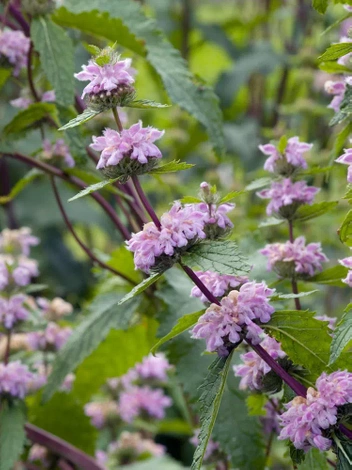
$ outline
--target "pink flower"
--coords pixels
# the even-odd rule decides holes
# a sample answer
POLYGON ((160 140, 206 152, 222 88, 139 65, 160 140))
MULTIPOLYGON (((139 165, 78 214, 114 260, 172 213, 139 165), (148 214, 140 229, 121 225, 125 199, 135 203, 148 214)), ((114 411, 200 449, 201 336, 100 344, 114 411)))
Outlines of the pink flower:
POLYGON ((279 267, 281 275, 282 271, 281 263, 288 263, 293 264, 294 272, 301 274, 312 276, 318 271, 322 271, 322 262, 326 262, 329 260, 322 251, 321 244, 319 243, 315 243, 305 244, 305 237, 299 237, 292 243, 288 241, 285 243, 279 243, 269 244, 259 252, 268 258, 267 269, 270 271, 279 267))
MULTIPOLYGON (((233 366, 235 376, 241 377, 240 386, 239 384, 240 389, 261 390, 263 376, 272 370, 253 350, 240 356, 243 364, 233 366)), ((281 349, 281 344, 271 337, 267 336, 260 344, 269 354, 275 360, 287 356, 281 349)))
POLYGON ((74 75, 76 79, 83 81, 87 81, 91 82, 83 89, 82 98, 86 95, 95 95, 101 92, 111 92, 122 86, 130 85, 134 83, 134 79, 133 77, 134 71, 131 67, 131 59, 126 59, 124 60, 117 60, 114 62, 100 66, 94 60, 90 60, 88 64, 82 66, 82 71, 74 75))
POLYGON ((223 297, 219 305, 213 303, 199 319, 197 323, 191 331, 192 338, 201 339, 205 339, 207 351, 212 352, 216 351, 220 355, 227 355, 228 351, 227 347, 231 345, 239 342, 245 337, 249 338, 257 345, 260 341, 260 336, 263 332, 261 328, 255 323, 256 321, 265 322, 269 322, 274 309, 269 303, 269 297, 275 292, 262 283, 248 282, 241 286, 239 291, 232 290, 226 297, 223 297))
POLYGON ((45 468, 49 463, 48 459, 49 455, 49 452, 47 448, 38 444, 33 444, 31 448, 30 449, 28 456, 28 461, 31 462, 37 461, 41 462, 44 466, 45 468))
POLYGON ((4 298, 0 297, 0 321, 6 329, 10 329, 18 323, 18 322, 27 320, 30 312, 23 306, 26 300, 26 296, 21 294, 17 294, 9 298, 4 298))
POLYGON ((30 251, 30 247, 35 246, 39 244, 39 239, 31 234, 31 229, 27 227, 23 227, 16 230, 4 229, 0 234, 0 252, 7 254, 11 254, 16 255, 22 254, 29 257, 30 251))
POLYGON ((164 418, 165 414, 165 408, 171 406, 172 400, 164 394, 162 389, 152 389, 148 386, 138 387, 134 386, 121 393, 119 401, 120 413, 121 417, 125 422, 130 423, 137 417, 144 413, 151 417, 159 420, 164 418))
MULTIPOLYGON (((197 276, 207 288, 215 297, 220 298, 231 288, 229 287, 236 288, 249 281, 247 276, 240 276, 222 275, 215 272, 209 271, 202 272, 197 270, 195 273, 197 276)), ((208 303, 209 301, 207 298, 200 290, 197 286, 192 288, 191 295, 193 297, 198 297, 204 303, 208 303)))
POLYGON ((264 169, 270 172, 274 173, 277 169, 277 164, 285 162, 289 164, 293 167, 307 168, 307 163, 303 156, 303 154, 310 150, 313 145, 299 141, 299 137, 296 136, 288 139, 285 151, 283 155, 279 152, 277 148, 272 144, 260 145, 259 148, 265 155, 269 156, 264 165, 264 169))
POLYGON ((325 315, 318 315, 314 316, 314 318, 320 321, 324 321, 329 323, 328 326, 329 329, 333 330, 335 329, 335 325, 337 321, 337 319, 336 317, 332 317, 325 315))
POLYGON ((345 149, 345 153, 343 154, 335 160, 337 162, 343 164, 348 165, 348 174, 347 179, 348 183, 352 183, 352 148, 348 148, 350 149, 345 149))
POLYGON ((316 387, 320 395, 320 400, 329 408, 343 405, 352 402, 352 373, 345 371, 338 371, 330 374, 322 373, 316 382, 316 387))
POLYGON ((343 266, 349 269, 349 270, 345 279, 342 279, 342 282, 346 283, 348 286, 352 287, 352 257, 348 257, 338 261, 343 266))
POLYGON ((0 289, 3 289, 11 283, 11 282, 18 286, 22 287, 28 285, 33 277, 39 276, 38 265, 35 260, 27 258, 21 255, 16 258, 10 255, 0 255, 0 289))
POLYGON ((14 66, 14 70, 13 74, 17 77, 21 69, 27 66, 27 58, 30 46, 30 39, 25 36, 21 31, 15 31, 7 29, 0 31, 0 56, 5 56, 10 63, 14 66))
POLYGON ((50 90, 45 92, 44 92, 41 98, 41 101, 46 102, 55 102, 56 100, 56 95, 54 90, 50 90))
POLYGON ((273 212, 279 213, 281 207, 291 205, 295 203, 304 204, 312 204, 315 196, 320 189, 312 186, 308 186, 305 181, 300 181, 293 183, 289 177, 278 182, 273 182, 270 188, 256 193, 261 199, 271 199, 271 200, 267 207, 267 215, 272 215, 273 212))
POLYGON ((153 143, 164 135, 164 131, 160 131, 150 126, 143 128, 141 120, 127 129, 122 130, 121 133, 110 128, 106 128, 102 136, 97 137, 93 136, 93 144, 90 145, 93 149, 102 152, 97 167, 99 169, 109 166, 118 165, 122 159, 126 157, 132 160, 137 160, 140 164, 147 164, 149 159, 154 158, 160 159, 162 155, 159 148, 153 143))
POLYGON ((41 157, 45 160, 54 160, 58 159, 60 163, 63 159, 64 166, 71 168, 75 166, 75 161, 70 153, 69 148, 65 143, 64 139, 59 139, 53 144, 49 141, 46 138, 43 142, 43 151, 41 157))
POLYGON ((235 208, 235 204, 225 203, 227 204, 221 204, 217 206, 216 204, 207 204, 203 202, 197 205, 197 209, 202 212, 203 212, 204 216, 204 220, 205 224, 215 224, 221 228, 226 229, 227 227, 232 228, 233 224, 227 216, 226 214, 235 208))
POLYGON ((116 419, 119 415, 119 408, 116 402, 112 401, 108 401, 104 402, 93 402, 89 403, 84 406, 84 411, 85 415, 91 418, 91 424, 98 429, 103 428, 109 419, 116 419))
POLYGON ((36 377, 33 373, 29 371, 28 367, 19 361, 9 362, 6 366, 4 363, 0 363, 0 394, 5 395, 10 395, 11 397, 23 399, 30 390, 30 384, 34 381, 36 377))
POLYGON ((346 90, 346 86, 344 81, 338 81, 334 82, 330 80, 325 83, 325 91, 329 94, 334 95, 334 97, 328 107, 329 108, 333 109, 336 113, 340 110, 340 106, 344 96, 346 90))
MULTIPOLYGON (((22 109, 27 109, 30 105, 34 103, 33 99, 26 97, 20 97, 18 98, 10 101, 10 104, 14 107, 22 109)), ((55 102, 56 98, 54 89, 43 93, 42 98, 41 96, 41 101, 46 102, 55 102)))
POLYGON ((40 332, 32 332, 28 333, 27 339, 29 346, 32 350, 40 350, 45 351, 50 350, 57 351, 61 349, 65 344, 72 333, 72 329, 68 327, 61 327, 55 323, 49 322, 45 330, 40 332))
POLYGON ((146 380, 150 379, 154 379, 162 381, 166 381, 168 377, 167 373, 171 366, 163 353, 159 353, 158 356, 154 356, 151 354, 143 359, 141 363, 137 364, 134 369, 140 378, 146 380))
MULTIPOLYGON (((204 456, 204 460, 206 461, 210 459, 213 455, 215 452, 219 450, 219 443, 216 442, 211 439, 209 439, 206 450, 204 456)), ((194 432, 193 437, 188 441, 196 447, 199 445, 199 439, 200 429, 196 429, 194 432)))

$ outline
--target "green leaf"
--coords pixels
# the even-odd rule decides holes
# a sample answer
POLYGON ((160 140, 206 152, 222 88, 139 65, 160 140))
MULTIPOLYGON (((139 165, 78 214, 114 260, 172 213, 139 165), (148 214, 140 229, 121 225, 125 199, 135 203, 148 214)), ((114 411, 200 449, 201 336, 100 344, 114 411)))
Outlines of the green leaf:
POLYGON ((33 19, 31 23, 31 38, 33 42, 35 50, 40 54, 41 64, 44 71, 48 79, 51 83, 55 91, 57 103, 67 106, 73 104, 74 92, 74 50, 72 41, 64 29, 54 23, 47 17, 41 16, 33 19))
POLYGON ((334 157, 337 157, 341 155, 344 146, 347 139, 352 132, 352 122, 349 122, 337 135, 335 140, 333 153, 334 157))
POLYGON ((269 177, 265 177, 255 180, 245 187, 245 190, 248 191, 256 190, 269 185, 273 182, 273 179, 269 177))
POLYGON ((274 217, 270 217, 261 222, 260 223, 258 226, 260 228, 273 226, 282 224, 284 221, 285 220, 274 217))
POLYGON ((179 463, 167 456, 162 457, 149 459, 132 464, 128 465, 129 469, 130 470, 187 470, 179 463))
MULTIPOLYGON (((140 42, 144 42, 148 62, 152 65, 160 76, 164 86, 172 101, 188 112, 196 119, 205 126, 216 151, 220 154, 224 152, 224 141, 222 125, 222 116, 217 97, 213 90, 208 87, 198 83, 187 67, 179 52, 175 49, 158 28, 156 21, 146 16, 138 3, 127 0, 121 0, 114 2, 107 0, 69 0, 64 3, 66 8, 75 13, 80 13, 92 10, 109 13, 110 18, 118 18, 140 42)), ((121 35, 120 29, 116 29, 115 39, 118 43, 121 35)))
POLYGON ((0 68, 0 89, 4 86, 8 79, 11 75, 11 68, 0 68))
POLYGON ((4 128, 4 133, 7 135, 14 134, 18 134, 26 131, 33 127, 38 125, 44 118, 51 117, 58 125, 58 120, 57 109, 55 105, 51 103, 40 102, 31 104, 27 109, 21 111, 17 114, 14 117, 4 128))
POLYGON ((304 462, 298 465, 298 470, 329 470, 330 468, 327 462, 327 455, 323 452, 322 452, 315 448, 312 448, 306 453, 304 462))
POLYGON ((200 470, 206 449, 217 417, 221 402, 233 353, 232 351, 227 358, 217 357, 211 365, 207 376, 200 389, 202 392, 200 399, 200 413, 201 429, 199 435, 199 442, 194 455, 191 470, 200 470))
POLYGON ((339 201, 332 201, 330 202, 322 202, 310 205, 305 204, 305 205, 299 207, 294 216, 294 220, 303 222, 320 216, 330 211, 336 207, 339 201))
POLYGON ((123 298, 119 303, 120 304, 126 302, 134 297, 138 295, 148 288, 148 287, 156 282, 163 274, 164 273, 155 273, 150 276, 142 281, 141 283, 136 286, 126 295, 123 298))
POLYGON ((186 204, 201 203, 202 201, 201 199, 191 196, 184 196, 180 201, 181 203, 186 204))
POLYGON ((338 359, 345 348, 349 345, 352 340, 352 305, 350 304, 346 310, 342 318, 334 330, 333 338, 331 344, 331 349, 329 365, 332 365, 338 359))
POLYGON ((186 170, 195 166, 196 165, 186 163, 184 162, 180 162, 180 160, 174 160, 170 162, 152 169, 147 173, 152 174, 160 174, 176 172, 186 170))
POLYGON ((196 324, 200 316, 204 313, 204 308, 203 310, 189 314, 185 315, 179 319, 177 323, 167 335, 162 338, 155 344, 151 350, 153 354, 159 349, 161 345, 173 338, 179 335, 191 327, 196 324))
POLYGON ((346 88, 342 102, 341 102, 339 110, 330 121, 329 125, 332 126, 340 123, 351 116, 352 112, 352 86, 346 85, 346 88))
POLYGON ((99 190, 103 188, 108 185, 112 184, 118 180, 118 178, 112 178, 114 179, 103 180, 99 182, 89 186, 86 188, 82 190, 74 196, 67 201, 71 202, 75 200, 79 199, 99 190))
MULTIPOLYGON (((78 166, 82 167, 86 164, 88 159, 87 155, 86 142, 86 136, 82 133, 83 129, 76 127, 74 128, 66 129, 65 137, 69 146, 70 152, 74 159, 77 166, 75 168, 76 170, 78 166)), ((60 124, 67 122, 71 119, 76 117, 76 113, 70 108, 59 106, 59 112, 60 124)))
POLYGON ((352 230, 352 210, 350 210, 347 214, 341 226, 338 231, 339 236, 341 241, 345 243, 349 246, 351 246, 352 230))
POLYGON ((296 294, 277 294, 270 297, 270 301, 278 301, 292 299, 299 298, 303 297, 308 296, 314 293, 319 292, 319 290, 314 290, 312 291, 307 292, 303 292, 296 294))
POLYGON ((229 193, 222 198, 220 199, 219 204, 223 204, 228 202, 234 199, 240 195, 244 194, 247 191, 243 190, 238 190, 240 191, 233 191, 229 193))
POLYGON ((327 323, 314 319, 314 312, 304 311, 277 311, 272 316, 270 322, 264 325, 265 330, 282 344, 282 348, 293 362, 304 367, 310 371, 310 377, 313 381, 327 368, 331 338, 328 332, 327 323))
POLYGON ((191 267, 198 267, 204 271, 211 270, 220 274, 239 275, 245 275, 250 271, 250 267, 247 262, 247 258, 241 254, 235 242, 226 240, 227 241, 205 241, 191 247, 182 257, 182 263, 191 267))
POLYGON ((60 131, 72 128, 80 125, 90 120, 96 116, 97 115, 101 113, 101 111, 90 109, 88 108, 83 111, 83 113, 70 120, 68 123, 58 129, 60 131))
POLYGON ((138 100, 130 101, 127 106, 127 107, 144 109, 155 108, 166 108, 171 106, 172 105, 158 103, 154 101, 143 99, 145 100, 138 100))
POLYGON ((328 6, 328 0, 313 0, 312 2, 313 6, 319 13, 323 14, 325 13, 328 6))
POLYGON ((351 43, 337 43, 339 44, 334 44, 329 47, 318 59, 319 62, 329 61, 336 60, 343 56, 352 52, 352 47, 351 43))
POLYGON ((339 265, 329 268, 318 274, 308 279, 308 282, 312 282, 320 284, 327 284, 339 287, 346 287, 346 284, 342 283, 341 279, 347 276, 348 269, 342 265, 339 265))
POLYGON ((0 415, 0 470, 10 470, 14 468, 14 465, 20 457, 24 447, 25 441, 25 436, 24 427, 26 419, 24 405, 21 401, 9 403, 3 400, 2 401, 0 415))
POLYGON ((328 73, 341 73, 350 72, 350 69, 347 67, 339 64, 334 61, 326 61, 328 62, 323 62, 319 64, 319 69, 328 73))
POLYGON ((282 154, 284 154, 285 151, 288 143, 288 139, 287 136, 283 135, 280 139, 277 146, 278 151, 282 154))
POLYGON ((247 397, 246 402, 247 407, 249 416, 264 416, 266 415, 266 411, 264 407, 268 400, 265 394, 261 393, 255 393, 257 394, 252 394, 247 397))
POLYGON ((0 204, 5 204, 9 202, 14 199, 17 195, 21 193, 21 191, 25 189, 29 183, 30 183, 34 180, 39 176, 43 175, 44 174, 40 171, 36 169, 32 169, 22 178, 13 186, 9 194, 5 196, 0 196, 0 204))
POLYGON ((48 379, 48 383, 44 390, 43 397, 44 402, 48 400, 62 383, 67 374, 73 371, 85 358, 91 354, 106 337, 109 332, 112 328, 125 330, 130 326, 133 316, 138 304, 138 300, 134 299, 127 303, 132 298, 125 296, 121 299, 121 295, 117 294, 108 294, 100 296, 93 302, 89 308, 90 313, 78 326, 73 332, 65 346, 59 351, 53 365, 53 370, 48 379))

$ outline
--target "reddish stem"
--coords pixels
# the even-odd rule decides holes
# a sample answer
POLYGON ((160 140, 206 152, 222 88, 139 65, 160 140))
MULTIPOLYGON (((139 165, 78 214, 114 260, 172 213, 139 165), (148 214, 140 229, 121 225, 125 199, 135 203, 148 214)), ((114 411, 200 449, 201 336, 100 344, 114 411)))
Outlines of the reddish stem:
POLYGON ((30 46, 28 53, 27 64, 27 76, 30 89, 34 99, 37 103, 41 101, 39 96, 35 88, 33 79, 32 66, 33 46, 32 42, 31 41, 30 46))
POLYGON ((161 230, 161 224, 155 212, 144 193, 139 181, 138 176, 134 175, 132 177, 132 181, 134 185, 138 195, 141 201, 147 212, 158 229, 161 230))

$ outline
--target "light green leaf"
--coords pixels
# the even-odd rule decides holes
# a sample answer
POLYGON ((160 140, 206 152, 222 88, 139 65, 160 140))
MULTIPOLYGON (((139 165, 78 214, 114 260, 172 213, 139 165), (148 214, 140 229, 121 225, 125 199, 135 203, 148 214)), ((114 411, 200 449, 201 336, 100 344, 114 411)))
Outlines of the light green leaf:
POLYGON ((346 88, 343 99, 340 105, 339 110, 334 116, 331 120, 329 124, 331 126, 333 126, 342 122, 346 119, 351 117, 352 111, 352 86, 346 84, 346 88))
POLYGON ((328 6, 328 0, 313 0, 312 2, 313 6, 319 13, 323 14, 325 13, 328 6))
POLYGON ((259 228, 268 227, 282 224, 284 221, 285 220, 274 217, 270 217, 262 221, 258 226, 259 228))
POLYGON ((129 470, 182 470, 186 470, 186 467, 183 467, 180 463, 166 456, 161 457, 149 459, 129 465, 129 470))
POLYGON ((58 125, 58 118, 57 109, 55 105, 51 103, 39 102, 41 103, 34 103, 14 116, 14 117, 5 127, 3 132, 7 135, 14 134, 18 134, 27 131, 31 128, 38 125, 44 118, 51 117, 58 125))
POLYGON ((329 470, 330 468, 327 462, 327 455, 316 448, 312 448, 306 453, 304 462, 298 465, 297 468, 299 470, 329 470))
POLYGON ((320 284, 326 284, 335 286, 340 287, 346 287, 346 284, 342 283, 341 279, 346 278, 348 269, 342 265, 338 265, 333 267, 329 268, 318 274, 312 277, 307 280, 308 282, 312 282, 320 284))
POLYGON ((352 132, 352 122, 349 122, 337 135, 335 139, 333 153, 334 157, 337 157, 341 155, 342 151, 347 139, 350 135, 352 132))
POLYGON ((57 130, 61 131, 72 128, 76 126, 78 126, 90 120, 96 116, 97 115, 101 113, 101 111, 90 109, 88 108, 83 111, 83 113, 79 115, 57 130))
POLYGON ((35 50, 40 54, 41 64, 44 71, 48 79, 51 83, 55 91, 57 103, 67 106, 73 104, 74 92, 74 50, 72 41, 64 29, 54 23, 47 17, 41 16, 33 19, 31 23, 31 38, 33 42, 35 50))
POLYGON ((1 405, 0 418, 0 470, 10 470, 14 468, 14 464, 18 461, 23 450, 25 442, 25 436, 24 427, 26 419, 24 405, 22 402, 12 402, 11 404, 3 400, 1 405))
MULTIPOLYGON (((78 166, 80 167, 84 166, 87 162, 88 158, 86 146, 88 145, 87 139, 83 132, 82 128, 74 127, 76 128, 72 128, 66 129, 65 136, 67 142, 71 153, 75 161, 76 165, 75 170, 78 166)), ((76 117, 76 113, 70 108, 59 106, 59 111, 60 125, 76 117)))
POLYGON ((343 56, 352 52, 352 47, 351 43, 337 43, 339 44, 334 44, 329 47, 319 58, 318 56, 318 61, 321 62, 336 60, 343 56))
POLYGON ((303 222, 320 216, 334 209, 337 205, 339 201, 333 201, 329 202, 322 202, 310 205, 304 205, 299 207, 294 216, 294 220, 303 222))
POLYGON ((103 188, 108 185, 112 184, 118 180, 118 178, 114 178, 112 179, 104 180, 89 186, 83 190, 82 190, 74 196, 67 201, 71 202, 75 200, 79 199, 99 190, 103 188))
POLYGON ((36 169, 32 169, 22 178, 13 186, 9 194, 5 196, 0 196, 0 204, 5 204, 9 202, 15 198, 19 193, 27 187, 27 185, 37 178, 43 174, 42 172, 36 169))
POLYGON ((349 246, 351 246, 352 230, 352 210, 350 210, 347 214, 341 226, 338 231, 339 236, 341 241, 345 243, 349 246))
POLYGON ((203 202, 202 201, 202 200, 198 198, 191 196, 184 196, 180 201, 181 203, 186 204, 191 204, 195 203, 195 204, 203 202))
POLYGON ((280 139, 277 146, 278 151, 282 154, 284 154, 285 151, 288 143, 288 139, 286 135, 283 135, 280 139))
POLYGON ((151 351, 154 355, 161 345, 173 338, 179 335, 191 327, 196 324, 201 315, 204 313, 204 308, 203 310, 189 314, 185 315, 179 319, 177 323, 168 334, 159 340, 153 347, 151 351))
POLYGON ((245 256, 241 254, 235 242, 227 240, 225 241, 205 241, 191 247, 182 257, 182 263, 191 267, 198 267, 204 271, 211 270, 220 274, 239 275, 245 275, 250 271, 250 267, 245 256))
POLYGON ((204 456, 219 410, 225 386, 233 352, 227 357, 218 357, 211 365, 207 376, 200 388, 202 392, 200 399, 200 411, 201 429, 199 435, 199 442, 194 455, 191 470, 200 470, 201 468, 204 456))
POLYGON ((303 292, 296 294, 282 294, 272 295, 274 296, 270 297, 270 301, 278 301, 292 299, 299 298, 303 297, 308 296, 317 292, 319 292, 319 290, 314 290, 312 291, 307 292, 303 292))
POLYGON ((186 170, 195 166, 196 165, 190 164, 188 164, 184 162, 180 162, 180 160, 174 160, 170 162, 152 169, 147 173, 152 174, 161 174, 175 172, 186 170))
POLYGON ((350 72, 350 69, 347 67, 339 64, 334 61, 327 61, 319 64, 319 69, 328 73, 341 73, 350 72))
POLYGON ((163 274, 164 273, 157 273, 150 275, 148 278, 144 279, 141 283, 136 286, 126 295, 123 298, 119 303, 124 303, 143 292, 145 290, 151 285, 155 283, 163 274))
POLYGON ((11 75, 11 68, 0 68, 0 89, 4 86, 8 79, 11 75))
MULTIPOLYGON (((171 100, 187 111, 205 126, 216 151, 220 154, 224 152, 224 142, 222 124, 222 114, 219 106, 218 99, 213 90, 203 84, 199 84, 188 69, 180 54, 164 36, 158 28, 156 21, 146 16, 138 3, 127 0, 121 0, 114 2, 107 0, 66 0, 65 7, 72 12, 79 14, 86 11, 97 10, 102 13, 107 12, 111 18, 118 18, 140 42, 144 42, 148 62, 152 65, 160 76, 164 86, 171 100)), ((121 33, 117 28, 115 39, 118 44, 121 33)))
POLYGON ((166 108, 171 106, 172 105, 158 103, 154 101, 148 100, 136 100, 128 102, 127 107, 144 109, 153 108, 166 108))
POLYGON ((331 351, 329 365, 332 365, 338 359, 345 348, 349 345, 352 340, 352 305, 350 304, 347 308, 341 320, 338 324, 334 331, 333 338, 331 344, 331 351))
POLYGON ((233 191, 229 193, 220 199, 219 204, 223 204, 228 202, 245 193, 247 191, 243 190, 238 190, 240 191, 233 191))
POLYGON ((245 188, 246 191, 250 191, 262 188, 263 187, 270 185, 273 181, 273 179, 269 177, 264 177, 253 181, 248 185, 245 188))
POLYGON ((247 407, 249 416, 264 416, 266 415, 266 411, 264 407, 268 400, 267 396, 265 394, 261 393, 255 393, 257 394, 252 394, 247 397, 246 402, 247 407))

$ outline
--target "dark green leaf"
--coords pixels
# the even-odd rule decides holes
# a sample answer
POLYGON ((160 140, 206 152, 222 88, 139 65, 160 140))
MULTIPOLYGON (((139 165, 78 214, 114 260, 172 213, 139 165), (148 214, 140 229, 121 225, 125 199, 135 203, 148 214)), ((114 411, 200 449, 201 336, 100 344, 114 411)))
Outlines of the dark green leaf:
POLYGON ((216 241, 218 242, 208 241, 202 242, 191 247, 182 258, 182 263, 191 267, 198 267, 204 271, 211 270, 220 274, 239 275, 245 275, 250 271, 250 267, 247 262, 247 258, 241 254, 235 242, 226 240, 227 241, 216 241))
POLYGON ((201 387, 202 394, 200 398, 200 411, 201 429, 199 435, 199 442, 194 455, 191 470, 200 470, 202 465, 203 458, 218 414, 223 394, 232 357, 232 353, 227 357, 218 357, 210 366, 208 374, 201 387))
POLYGON ((294 443, 289 442, 289 450, 291 459, 294 464, 299 464, 305 461, 305 452, 301 449, 296 449, 296 447, 292 444, 294 443))
POLYGON ((349 246, 351 246, 352 230, 352 210, 350 210, 347 214, 341 226, 338 231, 339 236, 341 241, 346 243, 349 246))
POLYGON ((13 186, 9 194, 5 196, 0 196, 0 204, 5 204, 14 199, 20 192, 26 188, 29 183, 30 183, 38 177, 43 174, 42 172, 36 169, 32 169, 22 178, 13 186))
POLYGON ((28 130, 34 126, 39 124, 44 118, 51 117, 58 125, 58 118, 57 109, 55 105, 51 103, 40 102, 31 104, 27 109, 20 111, 5 127, 3 132, 7 135, 14 134, 18 134, 28 130))
POLYGON ((330 202, 322 202, 310 205, 304 205, 299 207, 294 216, 294 220, 303 222, 320 216, 330 211, 336 207, 339 201, 332 201, 330 202))
POLYGON ((341 320, 335 329, 331 345, 331 351, 329 365, 331 365, 338 359, 345 348, 352 340, 352 306, 350 305, 348 310, 346 310, 341 320))
POLYGON ((338 134, 336 137, 334 145, 334 149, 333 153, 335 157, 337 157, 341 155, 342 151, 343 148, 347 139, 352 132, 352 122, 349 122, 338 134))
POLYGON ((339 287, 346 287, 346 284, 342 283, 341 279, 345 278, 347 275, 348 269, 342 265, 338 265, 333 267, 329 268, 318 274, 308 279, 308 281, 320 284, 326 284, 333 285, 339 287))
POLYGON ((319 13, 323 14, 325 13, 328 6, 328 0, 313 0, 312 2, 313 6, 319 13))
POLYGON ((103 180, 99 182, 89 186, 83 190, 82 190, 74 196, 67 201, 71 202, 78 199, 88 195, 101 189, 108 185, 112 184, 118 180, 118 178, 114 178, 114 179, 103 180))
POLYGON ((340 123, 346 119, 349 118, 352 113, 352 87, 346 84, 346 88, 342 102, 341 102, 339 110, 330 121, 329 125, 332 126, 340 123))
POLYGON ((336 470, 350 470, 352 467, 352 448, 351 441, 339 430, 338 430, 334 439, 334 446, 336 450, 337 456, 337 465, 336 470))
POLYGON ((352 52, 352 47, 351 43, 337 43, 339 44, 334 44, 329 47, 318 59, 318 61, 322 62, 335 60, 343 56, 352 52))
POLYGON ((24 405, 22 402, 12 403, 10 404, 5 401, 2 401, 0 415, 0 470, 12 470, 15 464, 19 459, 24 447, 25 441, 25 436, 24 427, 26 419, 24 405))
POLYGON ((60 131, 75 127, 80 125, 88 121, 93 118, 97 115, 102 111, 94 110, 88 108, 83 111, 84 112, 71 120, 66 124, 59 129, 60 131))
POLYGON ((188 164, 184 162, 180 162, 180 160, 174 160, 170 162, 152 169, 147 173, 152 174, 162 174, 176 172, 186 170, 195 166, 196 165, 190 164, 188 164))
POLYGON ((8 79, 11 75, 11 68, 0 68, 0 89, 4 86, 8 79))
POLYGON ((329 470, 330 468, 327 462, 327 455, 316 448, 313 448, 306 453, 304 462, 298 465, 298 470, 329 470))
POLYGON ((170 107, 170 105, 166 104, 157 103, 157 102, 149 100, 133 100, 135 101, 130 101, 127 106, 127 107, 144 109, 153 108, 165 108, 170 107))
POLYGON ((73 104, 74 92, 74 50, 72 42, 70 38, 64 29, 54 23, 48 18, 41 16, 33 19, 31 23, 31 38, 37 52, 39 52, 43 69, 48 79, 51 83, 55 91, 57 103, 67 106, 73 104))

